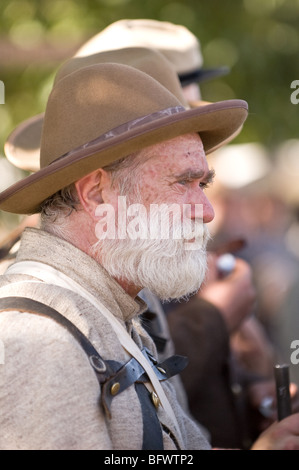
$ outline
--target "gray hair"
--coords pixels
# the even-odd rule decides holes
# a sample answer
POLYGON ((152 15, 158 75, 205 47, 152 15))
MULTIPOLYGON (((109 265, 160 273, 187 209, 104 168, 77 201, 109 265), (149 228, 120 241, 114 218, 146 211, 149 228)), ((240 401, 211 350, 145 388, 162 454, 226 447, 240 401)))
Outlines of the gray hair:
MULTIPOLYGON (((63 226, 65 223, 67 217, 70 216, 73 211, 77 211, 81 209, 81 206, 74 182, 68 186, 58 191, 43 202, 41 206, 41 227, 42 229, 56 234, 62 236, 63 226)), ((110 164, 103 167, 103 169, 111 174, 112 179, 111 186, 113 187, 117 187, 121 195, 125 195, 133 192, 137 194, 138 189, 136 185, 136 173, 142 162, 138 157, 139 155, 139 151, 126 157, 124 157, 110 164)))

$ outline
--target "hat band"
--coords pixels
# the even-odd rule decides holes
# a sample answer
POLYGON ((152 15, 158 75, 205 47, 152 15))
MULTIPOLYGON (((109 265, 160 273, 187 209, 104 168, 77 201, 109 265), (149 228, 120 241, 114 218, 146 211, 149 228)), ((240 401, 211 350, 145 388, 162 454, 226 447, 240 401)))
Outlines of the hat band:
POLYGON ((157 120, 176 114, 186 111, 186 109, 182 106, 175 106, 177 107, 172 107, 159 111, 150 114, 136 119, 123 124, 114 128, 94 139, 76 148, 71 150, 54 160, 49 164, 51 164, 60 160, 64 158, 72 155, 84 149, 92 149, 94 145, 97 148, 98 144, 123 134, 133 129, 157 120))

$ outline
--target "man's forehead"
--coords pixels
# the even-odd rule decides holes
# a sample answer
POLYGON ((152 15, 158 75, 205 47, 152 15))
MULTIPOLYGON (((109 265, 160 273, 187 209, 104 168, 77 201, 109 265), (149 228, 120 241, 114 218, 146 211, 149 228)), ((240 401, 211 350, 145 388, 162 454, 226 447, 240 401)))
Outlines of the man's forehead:
POLYGON ((158 161, 160 160, 165 162, 168 159, 174 161, 175 157, 179 159, 185 156, 188 157, 204 157, 205 155, 204 148, 200 137, 196 132, 191 134, 186 134, 177 137, 170 140, 165 141, 146 148, 141 151, 141 153, 145 160, 151 157, 158 161))
POLYGON ((152 147, 160 148, 161 150, 164 148, 186 148, 186 149, 191 145, 198 148, 203 150, 203 144, 201 139, 198 133, 188 133, 190 134, 185 134, 163 142, 159 143, 152 147))

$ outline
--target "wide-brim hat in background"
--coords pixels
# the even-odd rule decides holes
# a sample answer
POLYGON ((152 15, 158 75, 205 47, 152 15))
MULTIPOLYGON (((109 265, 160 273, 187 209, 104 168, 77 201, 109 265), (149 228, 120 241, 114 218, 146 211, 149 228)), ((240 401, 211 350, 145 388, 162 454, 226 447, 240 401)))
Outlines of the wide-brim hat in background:
POLYGON ((200 82, 225 75, 229 72, 229 68, 225 66, 207 69, 203 67, 203 58, 199 39, 189 30, 186 27, 168 22, 149 19, 123 19, 113 23, 87 41, 76 53, 77 56, 87 56, 108 49, 117 49, 129 47, 147 47, 159 50, 173 65, 180 79, 182 87, 194 82, 200 82))
POLYGON ((271 173, 272 169, 272 165, 268 149, 262 144, 258 142, 247 142, 249 143, 231 144, 221 148, 210 155, 209 160, 210 165, 214 169, 217 176, 216 181, 216 186, 231 190, 237 190, 245 188, 267 178, 271 173))
POLYGON ((46 109, 41 140, 40 170, 32 174, 0 193, 0 209, 13 213, 26 214, 38 212, 43 201, 59 190, 95 170, 148 146, 191 132, 199 132, 207 154, 236 132, 246 119, 248 112, 247 102, 240 100, 228 100, 192 109, 186 109, 181 101, 164 86, 147 74, 130 66, 112 63, 104 63, 81 68, 56 82, 49 97, 46 109))
POLYGON ((4 145, 4 152, 7 159, 15 166, 25 171, 34 172, 40 168, 40 142, 41 138, 44 113, 39 114, 27 119, 19 124, 11 133, 8 137, 4 145))
MULTIPOLYGON (((87 56, 75 56, 64 63, 58 70, 55 77, 54 82, 55 83, 68 74, 85 66, 101 63, 117 63, 131 66, 148 74, 165 86, 183 103, 187 106, 177 74, 172 64, 162 53, 155 49, 140 47, 129 47, 127 48, 117 49, 95 53, 87 56)), ((32 117, 19 124, 8 137, 4 146, 5 155, 11 163, 20 168, 27 171, 34 172, 40 169, 40 146, 42 129, 44 117, 44 112, 32 117)), ((206 102, 201 101, 191 106, 196 107, 202 105, 211 104, 206 102)), ((233 139, 241 130, 240 128, 229 140, 233 139)))

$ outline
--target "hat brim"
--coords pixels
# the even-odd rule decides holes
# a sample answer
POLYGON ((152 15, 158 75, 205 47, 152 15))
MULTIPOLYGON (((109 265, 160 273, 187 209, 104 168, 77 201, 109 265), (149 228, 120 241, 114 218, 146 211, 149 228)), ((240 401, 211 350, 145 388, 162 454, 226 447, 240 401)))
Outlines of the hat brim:
POLYGON ((212 152, 222 144, 226 143, 231 135, 234 135, 247 118, 248 106, 244 100, 228 100, 187 110, 155 120, 128 130, 124 133, 96 143, 85 148, 81 147, 72 151, 66 156, 60 158, 49 165, 23 179, 0 193, 0 209, 6 211, 19 214, 30 214, 38 212, 43 201, 56 192, 95 170, 121 158, 148 146, 177 137, 184 134, 195 132, 199 133, 207 154, 212 152))
POLYGON ((44 113, 41 113, 26 120, 16 127, 14 131, 8 137, 4 145, 4 151, 7 158, 12 164, 21 169, 27 171, 33 172, 40 170, 40 148, 42 128, 44 119, 44 113))

